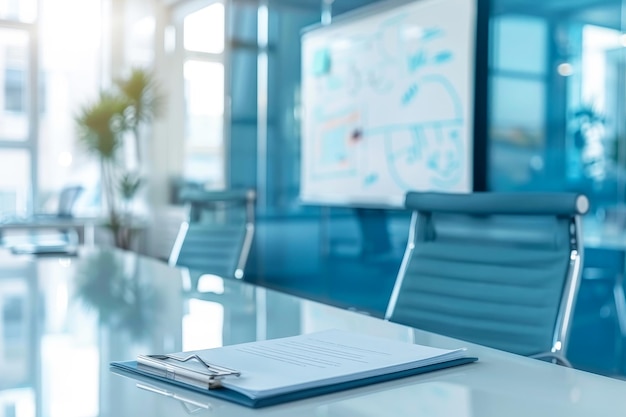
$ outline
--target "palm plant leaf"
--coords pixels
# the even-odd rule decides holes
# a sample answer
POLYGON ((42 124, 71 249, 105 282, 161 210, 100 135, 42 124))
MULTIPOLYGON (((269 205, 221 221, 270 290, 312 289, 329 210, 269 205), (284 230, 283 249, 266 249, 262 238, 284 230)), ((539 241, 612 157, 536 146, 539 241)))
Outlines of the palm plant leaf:
POLYGON ((128 109, 130 114, 127 114, 130 126, 134 128, 143 122, 147 122, 160 115, 164 104, 164 99, 161 93, 160 88, 152 72, 144 69, 134 68, 127 78, 116 80, 116 84, 119 89, 132 105, 128 109))
POLYGON ((99 98, 94 102, 89 103, 82 107, 75 119, 78 129, 78 137, 80 142, 88 152, 97 154, 104 159, 113 159, 118 148, 121 144, 121 135, 127 128, 123 115, 129 105, 128 100, 107 92, 101 92, 99 98))
POLYGON ((136 194, 143 184, 144 180, 139 174, 128 172, 122 175, 119 180, 118 186, 118 190, 121 196, 124 200, 129 201, 133 199, 136 194))

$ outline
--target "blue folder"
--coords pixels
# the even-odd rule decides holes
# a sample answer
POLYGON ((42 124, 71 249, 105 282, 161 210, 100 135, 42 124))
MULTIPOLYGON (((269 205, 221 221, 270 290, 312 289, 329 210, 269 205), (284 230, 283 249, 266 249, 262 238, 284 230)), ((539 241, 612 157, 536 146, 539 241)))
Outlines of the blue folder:
POLYGON ((114 362, 110 364, 112 368, 122 370, 133 375, 139 375, 204 394, 213 397, 228 401, 252 408, 260 408, 336 392, 401 378, 430 372, 473 362, 478 359, 474 357, 466 357, 449 361, 386 374, 339 383, 326 385, 277 395, 253 399, 240 393, 225 388, 213 389, 205 389, 155 375, 138 368, 136 361, 114 362))

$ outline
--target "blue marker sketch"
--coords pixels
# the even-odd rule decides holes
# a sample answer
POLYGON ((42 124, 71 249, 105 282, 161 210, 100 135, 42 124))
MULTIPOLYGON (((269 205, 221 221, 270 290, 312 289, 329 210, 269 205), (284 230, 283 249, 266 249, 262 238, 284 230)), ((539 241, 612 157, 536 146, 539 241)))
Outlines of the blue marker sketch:
POLYGON ((435 152, 431 154, 427 162, 427 167, 434 171, 439 171, 440 169, 439 163, 440 157, 439 153, 440 152, 436 151, 435 152))
POLYGON ((421 127, 418 126, 408 127, 401 126, 394 130, 387 130, 383 133, 386 139, 393 140, 393 134, 399 132, 410 131, 411 140, 407 142, 406 140, 400 145, 398 140, 393 141, 396 145, 392 152, 388 152, 387 156, 388 160, 393 161, 401 160, 407 164, 414 164, 422 159, 422 147, 424 142, 424 136, 421 127))
POLYGON ((370 173, 372 174, 367 175, 364 180, 364 185, 369 186, 370 186, 377 182, 379 178, 379 175, 375 173, 370 173))
POLYGON ((409 73, 414 72, 423 67, 427 64, 427 56, 425 50, 419 50, 418 52, 408 57, 408 69, 409 73))
POLYGON ((453 55, 452 51, 446 50, 436 53, 433 58, 433 62, 436 64, 442 64, 446 63, 452 59, 453 55))
POLYGON ((402 105, 407 106, 414 97, 415 97, 418 92, 418 88, 417 84, 412 84, 403 95, 401 100, 402 104, 402 105))
POLYGON ((461 139, 461 131, 464 122, 461 101, 456 91, 447 78, 439 75, 428 75, 419 80, 419 87, 412 98, 413 101, 432 99, 419 96, 423 90, 431 87, 441 95, 438 100, 447 100, 452 103, 449 109, 451 114, 441 114, 440 119, 421 121, 411 125, 401 126, 379 130, 384 134, 387 168, 393 180, 401 189, 408 190, 413 188, 416 181, 415 175, 429 175, 428 182, 438 187, 449 189, 458 184, 464 178, 465 156, 466 150, 461 139), (411 131, 411 140, 398 140, 399 131, 411 131))
POLYGON ((382 62, 394 61, 397 57, 399 53, 398 49, 402 42, 402 38, 401 29, 405 20, 410 16, 405 13, 395 16, 382 22, 374 36, 376 41, 377 54, 379 54, 382 62))
POLYGON ((415 147, 408 148, 406 151, 406 163, 408 164, 412 164, 418 161, 418 147, 414 146, 415 147))
POLYGON ((316 50, 313 57, 313 74, 318 77, 325 75, 329 73, 331 68, 331 57, 330 50, 327 48, 316 50))
POLYGON ((436 99, 441 100, 445 100, 446 98, 450 100, 453 106, 453 115, 451 115, 450 120, 456 119, 460 121, 463 117, 463 105, 459 96, 453 84, 445 77, 441 75, 429 75, 422 78, 421 84, 430 84, 437 85, 444 89, 441 96, 436 99))
POLYGON ((384 73, 384 68, 372 68, 368 71, 367 76, 367 82, 369 86, 374 91, 378 93, 385 93, 391 91, 393 84, 391 80, 384 73))
POLYGON ((422 33, 421 41, 430 41, 439 37, 443 36, 445 32, 440 28, 434 27, 432 28, 426 28, 422 33))

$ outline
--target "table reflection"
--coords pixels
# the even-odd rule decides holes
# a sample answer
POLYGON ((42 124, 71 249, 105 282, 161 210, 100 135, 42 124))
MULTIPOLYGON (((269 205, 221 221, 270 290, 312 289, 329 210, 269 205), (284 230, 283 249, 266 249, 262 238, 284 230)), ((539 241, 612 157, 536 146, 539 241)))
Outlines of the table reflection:
POLYGON ((1 255, 0 291, 1 321, 0 370, 3 376, 0 380, 0 408, 17 417, 46 416, 82 416, 143 414, 151 406, 135 402, 136 393, 127 389, 109 370, 110 361, 129 359, 148 352, 169 352, 204 348, 297 334, 301 331, 300 307, 296 301, 284 302, 285 296, 246 284, 208 275, 201 278, 197 291, 189 292, 184 285, 185 271, 171 268, 162 262, 113 249, 83 249, 77 257, 51 258, 1 255), (278 320, 283 324, 268 329, 267 319, 278 320))
POLYGON ((611 405, 607 398, 622 398, 625 387, 610 380, 417 330, 233 280, 208 275, 201 277, 198 289, 191 292, 184 284, 185 271, 168 267, 164 262, 117 250, 92 248, 83 250, 74 258, 37 258, 0 254, 0 416, 31 417, 52 417, 229 415, 233 416, 260 415, 282 416, 301 415, 333 416, 354 415, 453 415, 462 416, 589 415, 593 408, 602 408, 595 414, 609 415, 611 405), (257 410, 250 409, 149 380, 121 376, 109 370, 109 362, 133 359, 139 354, 184 351, 296 335, 331 328, 355 330, 372 335, 446 348, 468 347, 469 354, 481 358, 477 364, 398 380, 257 410))
POLYGON ((87 309, 94 309, 97 313, 100 322, 112 330, 128 333, 132 338, 139 340, 150 335, 159 324, 157 312, 163 308, 163 298, 171 296, 159 292, 153 279, 141 273, 142 264, 138 257, 123 257, 108 250, 85 254, 76 268, 74 280, 77 299, 83 302, 87 309))
POLYGON ((38 384, 36 368, 38 363, 38 341, 36 337, 37 327, 36 319, 38 310, 36 285, 33 281, 35 268, 33 264, 13 259, 0 270, 0 410, 4 410, 7 415, 35 416, 35 392, 38 384))

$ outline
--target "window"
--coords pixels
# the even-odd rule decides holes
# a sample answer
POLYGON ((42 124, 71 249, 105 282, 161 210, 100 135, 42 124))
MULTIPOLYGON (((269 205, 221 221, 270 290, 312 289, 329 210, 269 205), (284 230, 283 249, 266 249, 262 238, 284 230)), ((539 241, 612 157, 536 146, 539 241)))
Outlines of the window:
POLYGON ((186 141, 185 170, 184 177, 194 182, 212 182, 215 187, 221 186, 223 181, 223 157, 222 153, 223 143, 224 108, 224 66, 220 63, 207 61, 187 60, 184 66, 186 113, 186 122, 185 135, 186 141))
POLYGON ((31 23, 37 18, 37 0, 0 0, 0 19, 31 23))
POLYGON ((25 98, 26 86, 26 74, 24 70, 12 68, 5 68, 5 80, 4 87, 5 107, 5 111, 24 113, 26 109, 26 102, 25 98))
POLYGON ((99 175, 96 161, 86 158, 76 147, 74 116, 81 105, 98 94, 102 70, 102 33, 103 23, 101 0, 0 0, 0 179, 0 214, 25 215, 42 209, 47 199, 56 195, 65 186, 71 183, 83 184, 87 190, 95 192, 99 175), (39 111, 36 115, 31 111, 33 103, 37 103, 39 111), (38 86, 31 85, 36 73, 38 86), (30 59, 38 53, 40 58, 35 62, 30 59), (20 21, 15 23, 6 20, 20 21))
POLYGON ((4 28, 0 26, 0 141, 26 141, 29 135, 28 122, 28 73, 29 34, 27 30, 4 28))
POLYGON ((22 216, 26 214, 30 205, 31 169, 31 158, 29 150, 25 149, 4 149, 0 148, 0 218, 4 216, 22 216))
POLYGON ((39 73, 40 85, 38 100, 40 110, 47 110, 39 113, 36 143, 38 151, 36 200, 34 210, 39 211, 47 209, 47 204, 56 198, 61 189, 69 185, 82 185, 85 190, 75 208, 80 214, 97 213, 99 209, 97 200, 100 174, 97 161, 86 154, 77 144, 74 117, 82 106, 96 98, 100 86, 103 62, 102 57, 102 38, 107 34, 100 31, 104 27, 100 0, 42 0, 39 19, 40 47, 39 73), (67 9, 73 9, 73 14, 67 14, 67 9))
POLYGON ((218 2, 182 15, 183 57, 181 68, 184 86, 184 110, 182 128, 184 132, 183 176, 186 181, 203 184, 207 188, 219 189, 225 186, 224 141, 224 132, 225 72, 224 68, 225 42, 225 5, 218 2))
POLYGON ((220 54, 224 51, 224 24, 225 14, 224 5, 220 3, 216 3, 188 15, 184 19, 184 50, 191 51, 220 54))

